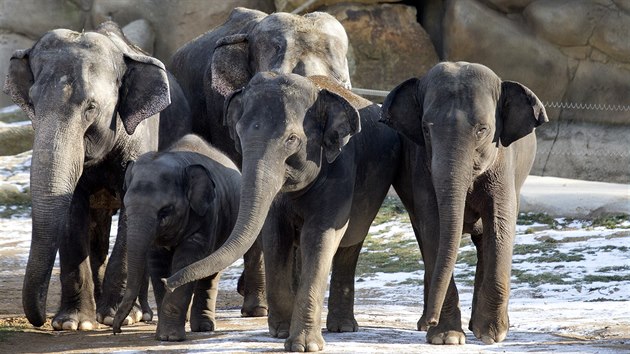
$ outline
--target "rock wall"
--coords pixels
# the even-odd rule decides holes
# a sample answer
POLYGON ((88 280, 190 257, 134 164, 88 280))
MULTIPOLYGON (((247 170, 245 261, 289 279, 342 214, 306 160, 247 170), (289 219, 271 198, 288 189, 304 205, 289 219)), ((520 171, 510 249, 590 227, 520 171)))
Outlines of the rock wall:
MULTIPOLYGON (((167 64, 172 53, 184 43, 221 23, 235 5, 267 11, 326 11, 336 16, 346 29, 350 40, 349 63, 353 87, 388 90, 409 77, 420 76, 440 60, 462 60, 486 64, 504 79, 519 81, 531 88, 546 105, 552 122, 538 129, 539 150, 533 173, 561 177, 630 183, 630 13, 630 0, 424 0, 228 0, 224 1, 116 0, 3 0, 0 4, 0 77, 4 77, 9 57, 15 49, 28 47, 47 30, 64 26, 75 30, 90 29, 107 18, 126 26, 125 33, 167 64)), ((0 108, 12 103, 4 94, 0 94, 0 108)), ((368 97, 379 102, 384 98, 368 97)))

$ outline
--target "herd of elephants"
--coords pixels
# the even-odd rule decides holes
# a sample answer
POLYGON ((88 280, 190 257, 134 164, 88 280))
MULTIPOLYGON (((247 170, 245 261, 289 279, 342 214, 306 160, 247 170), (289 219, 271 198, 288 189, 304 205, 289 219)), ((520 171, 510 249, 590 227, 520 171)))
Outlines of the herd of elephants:
POLYGON ((284 338, 287 351, 320 351, 325 347, 320 324, 326 288, 330 286, 326 327, 331 332, 358 331, 353 311, 355 269, 364 238, 390 187, 394 188, 407 211, 425 264, 423 310, 417 329, 426 331, 429 344, 465 344, 465 337, 453 271, 462 234, 470 233, 478 254, 469 330, 486 344, 503 341, 507 335, 511 263, 520 189, 532 165, 536 150, 535 127, 549 120, 542 104, 533 92, 518 82, 504 81, 482 64, 443 61, 420 78, 410 78, 391 90, 382 107, 352 93, 347 61, 348 38, 341 24, 330 15, 318 12, 300 15, 235 8, 225 22, 181 47, 167 66, 130 43, 115 22, 105 22, 93 31, 51 30, 29 48, 13 53, 4 90, 31 118, 35 133, 31 165, 32 241, 23 286, 23 309, 33 326, 45 324, 47 293, 57 250, 60 258, 61 305, 51 321, 54 330, 92 330, 101 322, 120 332, 123 325, 153 318, 147 295, 151 281, 158 309, 157 340, 184 341, 186 320, 192 331, 212 331, 215 327, 215 304, 220 271, 244 255, 245 266, 237 287, 244 297, 242 316, 267 316, 270 336, 284 338), (112 216, 120 210, 116 242, 108 258, 112 216))

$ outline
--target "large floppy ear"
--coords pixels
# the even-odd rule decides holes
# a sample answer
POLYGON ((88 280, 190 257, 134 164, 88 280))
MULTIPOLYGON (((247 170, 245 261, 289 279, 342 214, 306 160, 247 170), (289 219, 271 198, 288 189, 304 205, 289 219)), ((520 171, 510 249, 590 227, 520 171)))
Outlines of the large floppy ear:
POLYGON ((235 148, 239 154, 242 154, 240 140, 237 133, 236 129, 236 125, 240 119, 243 111, 242 104, 242 88, 237 90, 228 95, 224 103, 223 112, 223 124, 228 127, 229 133, 231 137, 235 144, 235 148))
POLYGON ((223 38, 218 41, 212 57, 211 69, 212 89, 225 98, 236 90, 244 87, 252 77, 249 66, 248 42, 246 34, 235 34, 223 38))
POLYGON ((318 107, 317 111, 322 122, 323 129, 322 146, 328 163, 332 163, 341 152, 341 149, 348 143, 351 136, 358 133, 361 129, 359 112, 343 97, 325 89, 319 91, 316 103, 318 107))
POLYGON ((10 59, 8 71, 4 85, 4 91, 27 115, 32 121, 35 115, 33 106, 29 97, 29 91, 34 82, 34 78, 30 66, 29 59, 30 49, 26 49, 24 50, 18 50, 14 52, 10 59))
POLYGON ((542 103, 532 91, 525 86, 517 82, 509 81, 503 81, 501 85, 501 95, 499 100, 498 115, 498 120, 501 144, 506 147, 515 141, 533 132, 534 128, 548 121, 548 117, 542 103))
POLYGON ((169 85, 166 71, 162 62, 155 58, 147 56, 130 53, 124 53, 124 58, 126 65, 126 71, 123 78, 119 92, 118 112, 123 122, 126 131, 130 136, 134 133, 137 126, 144 120, 160 112, 170 104, 170 96, 169 85))
POLYGON ((423 110, 422 103, 424 99, 421 87, 421 80, 416 78, 411 78, 398 85, 387 96, 382 106, 380 121, 398 131, 417 144, 423 146, 424 142, 422 124, 423 110))
POLYGON ((215 184, 206 168, 201 165, 198 164, 187 166, 185 170, 185 175, 187 183, 186 193, 191 207, 197 214, 202 216, 206 214, 210 206, 216 195, 215 190, 215 184))

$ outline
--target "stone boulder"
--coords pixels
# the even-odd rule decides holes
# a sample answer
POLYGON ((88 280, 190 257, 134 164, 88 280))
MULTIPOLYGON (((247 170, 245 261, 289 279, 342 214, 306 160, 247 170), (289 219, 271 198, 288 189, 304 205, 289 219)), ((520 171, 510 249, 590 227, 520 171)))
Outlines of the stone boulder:
POLYGON ((352 1, 344 0, 274 0, 276 11, 285 12, 292 12, 297 9, 300 9, 299 13, 303 13, 315 11, 317 9, 324 6, 331 6, 337 4, 343 3, 366 4, 376 4, 392 2, 399 2, 399 0, 356 0, 352 1))
MULTIPOLYGON (((563 97, 569 81, 567 58, 558 48, 547 42, 541 41, 520 22, 512 20, 500 13, 490 9, 475 1, 461 0, 451 1, 444 18, 444 55, 446 60, 477 62, 486 65, 503 79, 517 81, 527 86, 543 101, 560 101, 563 97)), ((557 119, 553 115, 550 119, 557 119)))
MULTIPOLYGON (((352 4, 344 4, 318 9, 328 12, 337 18, 345 28, 349 38, 349 68, 353 87, 382 90, 390 90, 403 81, 411 77, 421 76, 439 61, 432 43, 428 35, 416 20, 416 8, 408 6, 395 4, 368 5, 352 4)), ((384 97, 367 97, 381 103, 384 97)))

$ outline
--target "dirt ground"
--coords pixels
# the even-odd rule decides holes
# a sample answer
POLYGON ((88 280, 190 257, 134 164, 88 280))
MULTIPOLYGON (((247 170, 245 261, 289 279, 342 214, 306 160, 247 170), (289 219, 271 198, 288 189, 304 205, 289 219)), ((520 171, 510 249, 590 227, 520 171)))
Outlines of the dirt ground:
MULTIPOLYGON (((569 313, 571 304, 566 303, 567 311, 564 317, 562 308, 550 308, 547 320, 540 309, 523 304, 512 306, 511 317, 516 324, 530 319, 529 327, 523 330, 517 325, 512 327, 505 342, 490 346, 484 345, 467 331, 467 345, 439 347, 425 344, 425 333, 414 330, 420 309, 413 306, 384 303, 380 290, 361 290, 357 295, 356 313, 360 328, 359 332, 338 334, 323 332, 326 343, 325 353, 408 353, 493 353, 497 352, 522 353, 543 353, 554 352, 577 353, 630 353, 630 324, 625 320, 620 321, 613 316, 602 316, 589 320, 575 322, 569 313), (564 325, 554 330, 545 329, 542 323, 563 320, 564 325), (536 328, 536 321, 541 322, 541 329, 532 331, 532 325, 536 328), (559 312, 564 318, 554 319, 559 312)), ((187 341, 172 343, 155 341, 154 336, 157 321, 124 327, 122 334, 112 335, 110 327, 102 326, 98 330, 87 332, 53 332, 49 321, 41 328, 33 328, 21 314, 21 276, 6 276, 2 277, 2 301, 0 305, 0 353, 146 353, 150 352, 171 353, 217 353, 282 352, 283 341, 268 336, 266 318, 240 318, 240 297, 233 288, 225 287, 219 294, 217 322, 218 330, 212 333, 187 333, 187 341)), ((49 299, 59 299, 59 286, 54 273, 50 289, 49 299)), ((611 306, 626 305, 612 302, 611 306)), ((49 312, 56 307, 49 305, 49 312)))

